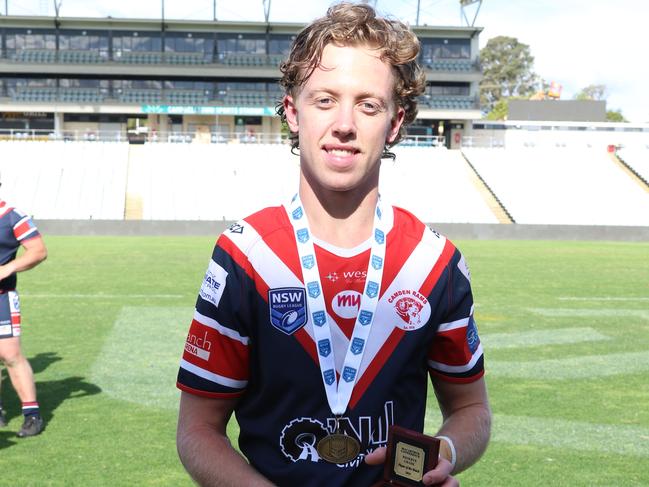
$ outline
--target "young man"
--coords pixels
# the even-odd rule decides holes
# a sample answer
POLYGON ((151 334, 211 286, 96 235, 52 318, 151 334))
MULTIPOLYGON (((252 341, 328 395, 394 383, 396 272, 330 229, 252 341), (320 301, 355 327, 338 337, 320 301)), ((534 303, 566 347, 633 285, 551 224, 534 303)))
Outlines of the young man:
MULTIPOLYGON (((29 270, 47 258, 47 251, 42 238, 30 218, 0 200, 0 361, 6 365, 11 382, 21 402, 24 421, 17 437, 26 437, 38 435, 43 430, 43 421, 40 414, 33 374, 30 364, 22 353, 20 340, 21 330, 20 302, 16 287, 17 280, 16 273, 29 270), (17 252, 21 245, 25 251, 17 258, 17 252)), ((0 426, 6 426, 5 414, 0 402, 0 426)))
POLYGON ((416 63, 419 48, 417 39, 402 23, 378 18, 368 5, 338 4, 298 35, 287 62, 281 66, 286 94, 279 112, 291 130, 293 147, 299 149, 301 170, 297 195, 283 206, 266 208, 233 225, 218 240, 201 287, 178 377, 181 394, 177 442, 180 458, 192 477, 201 485, 366 486, 381 478, 388 427, 394 424, 422 432, 429 374, 443 415, 441 454, 438 466, 423 477, 424 484, 458 485, 453 475, 477 461, 488 442, 491 418, 483 377, 482 351, 475 326, 469 275, 464 259, 449 241, 429 229, 409 213, 380 200, 378 189, 380 160, 401 137, 403 126, 416 117, 416 97, 422 93, 425 79, 416 63), (229 443, 225 429, 233 411, 240 426, 239 453, 229 443))

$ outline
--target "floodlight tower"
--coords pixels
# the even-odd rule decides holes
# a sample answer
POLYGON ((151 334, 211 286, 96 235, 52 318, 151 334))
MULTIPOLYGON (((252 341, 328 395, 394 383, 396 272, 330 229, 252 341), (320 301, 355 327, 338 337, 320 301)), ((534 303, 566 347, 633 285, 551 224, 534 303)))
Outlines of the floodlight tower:
POLYGON ((460 0, 461 15, 467 26, 473 27, 477 18, 480 9, 482 4, 482 0, 460 0), (474 20, 470 21, 466 14, 466 7, 474 4, 478 4, 472 19, 474 20))

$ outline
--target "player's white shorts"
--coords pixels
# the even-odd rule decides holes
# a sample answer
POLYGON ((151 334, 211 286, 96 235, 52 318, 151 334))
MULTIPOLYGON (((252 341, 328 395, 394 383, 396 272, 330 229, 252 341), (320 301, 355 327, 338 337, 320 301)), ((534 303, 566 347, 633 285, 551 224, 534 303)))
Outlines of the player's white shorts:
POLYGON ((0 339, 20 336, 21 330, 20 299, 17 291, 6 291, 1 293, 0 294, 0 339))

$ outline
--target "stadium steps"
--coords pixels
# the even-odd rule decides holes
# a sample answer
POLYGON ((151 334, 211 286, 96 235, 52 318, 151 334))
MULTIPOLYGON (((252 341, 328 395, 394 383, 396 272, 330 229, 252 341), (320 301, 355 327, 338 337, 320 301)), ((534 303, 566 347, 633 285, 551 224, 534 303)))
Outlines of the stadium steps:
POLYGON ((649 193, 649 182, 642 177, 639 173, 628 164, 624 160, 614 153, 609 153, 610 157, 613 162, 620 167, 623 171, 627 175, 642 188, 649 193))
POLYGON ((499 223, 510 224, 517 223, 504 205, 493 191, 480 175, 464 152, 460 151, 464 160, 465 160, 471 170, 472 180, 476 188, 498 220, 499 223))
POLYGON ((129 145, 127 160, 127 181, 125 195, 124 220, 142 220, 144 212, 144 198, 143 196, 146 176, 145 173, 146 169, 142 161, 142 156, 144 145, 129 145))

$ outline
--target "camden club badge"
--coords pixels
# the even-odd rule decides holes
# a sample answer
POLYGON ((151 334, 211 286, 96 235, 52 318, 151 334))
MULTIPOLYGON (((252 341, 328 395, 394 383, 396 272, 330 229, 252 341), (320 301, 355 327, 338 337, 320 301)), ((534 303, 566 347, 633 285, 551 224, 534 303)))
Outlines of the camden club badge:
POLYGON ((307 312, 305 290, 302 288, 292 287, 271 289, 268 292, 269 311, 271 324, 276 328, 289 336, 304 326, 307 322, 307 312))

